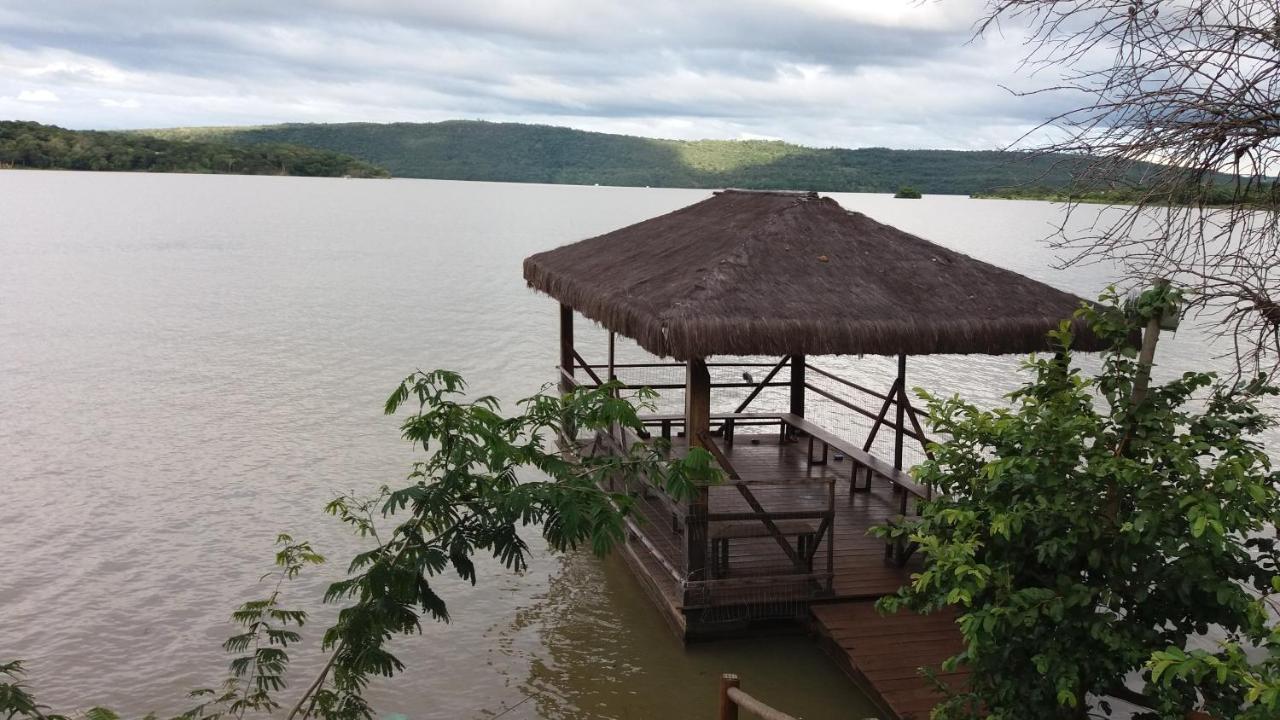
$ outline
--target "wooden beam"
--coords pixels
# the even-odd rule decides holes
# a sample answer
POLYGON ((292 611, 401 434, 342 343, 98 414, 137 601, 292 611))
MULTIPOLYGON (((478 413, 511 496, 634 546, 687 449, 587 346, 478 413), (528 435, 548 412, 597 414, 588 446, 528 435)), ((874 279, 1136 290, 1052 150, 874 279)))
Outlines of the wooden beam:
POLYGON ((568 379, 562 378, 560 382, 560 391, 566 394, 573 389, 572 379, 574 375, 575 360, 573 311, 571 307, 562 303, 560 307, 560 352, 559 365, 563 375, 567 375, 568 379))
MULTIPOLYGON (((706 451, 710 430, 710 377, 704 358, 690 358, 686 364, 685 413, 684 417, 686 436, 691 447, 701 447, 706 451)), ((689 500, 689 508, 686 526, 687 576, 690 580, 707 580, 706 557, 709 538, 707 514, 709 507, 709 490, 700 486, 689 500)))
POLYGON ((685 429, 692 445, 701 445, 700 433, 710 433, 710 396, 711 384, 708 369, 703 358, 694 358, 687 361, 687 369, 685 391, 685 429))
POLYGON ((805 412, 805 395, 806 355, 791 355, 790 394, 790 413, 803 418, 805 412))
POLYGON ((607 378, 610 382, 616 379, 616 374, 615 353, 616 333, 610 331, 608 337, 608 357, 607 378))
POLYGON ((575 349, 572 349, 572 353, 573 357, 592 380, 598 385, 603 384, 602 380, 594 370, 591 365, 587 363, 575 349))
POLYGON ((906 354, 901 352, 898 356, 897 394, 896 409, 896 424, 894 458, 894 468, 901 471, 903 465, 903 451, 906 398, 905 386, 906 380, 906 354))
POLYGON ((770 535, 778 544, 797 569, 802 568, 803 564, 798 554, 757 499, 744 482, 736 482, 735 487, 743 497, 765 526, 770 535))
POLYGON ((727 477, 732 480, 739 480, 740 476, 714 440, 707 431, 699 431, 697 444, 710 452, 722 469, 727 477))
POLYGON ((751 392, 733 412, 733 414, 738 414, 743 412, 765 387, 768 387, 770 382, 784 366, 786 366, 791 357, 785 355, 780 362, 772 368, 768 374, 759 382, 751 392))
POLYGON ((895 380, 890 390, 886 396, 879 412, 876 416, 863 447, 864 452, 869 452, 881 425, 886 424, 885 420, 899 386, 899 381, 895 380))

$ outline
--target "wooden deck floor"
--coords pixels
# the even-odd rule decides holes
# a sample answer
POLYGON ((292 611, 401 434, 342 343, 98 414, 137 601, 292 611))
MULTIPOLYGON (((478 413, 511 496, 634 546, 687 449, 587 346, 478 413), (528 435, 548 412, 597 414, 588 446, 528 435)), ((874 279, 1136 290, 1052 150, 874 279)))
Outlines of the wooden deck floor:
MULTIPOLYGON (((801 587, 791 599, 776 589, 769 593, 712 596, 708 602, 715 607, 770 600, 798 602, 825 647, 848 674, 889 714, 900 719, 924 718, 941 696, 917 670, 924 665, 934 667, 959 649, 960 637, 952 616, 941 615, 922 617, 909 614, 884 617, 874 611, 874 600, 899 589, 919 566, 916 558, 904 568, 885 561, 883 542, 867 534, 868 529, 898 514, 899 498, 889 481, 877 477, 870 492, 850 493, 851 464, 848 460, 812 466, 807 460, 808 442, 780 442, 776 433, 746 434, 740 432, 732 445, 722 445, 725 455, 767 511, 825 509, 828 487, 821 480, 836 478, 834 533, 820 545, 815 557, 815 570, 825 566, 827 543, 834 541, 834 574, 832 594, 819 598, 801 587)), ((771 537, 735 540, 731 547, 729 578, 771 574, 786 566, 786 557, 771 537)), ((642 552, 632 565, 654 591, 650 593, 679 623, 695 609, 682 607, 678 581, 642 552)), ((683 567, 684 537, 672 530, 671 521, 658 504, 645 506, 644 534, 670 565, 683 567)), ((717 486, 710 490, 710 512, 736 512, 750 509, 733 486, 717 486)))
MULTIPOLYGON (((819 634, 827 650, 864 691, 886 711, 903 720, 926 720, 933 706, 942 699, 942 695, 918 671, 922 667, 938 668, 943 661, 960 651, 962 644, 953 613, 942 613, 926 616, 904 613, 883 617, 874 608, 873 600, 816 605, 811 608, 819 634)), ((949 673, 938 672, 938 680, 957 687, 968 674, 958 671, 949 673)))

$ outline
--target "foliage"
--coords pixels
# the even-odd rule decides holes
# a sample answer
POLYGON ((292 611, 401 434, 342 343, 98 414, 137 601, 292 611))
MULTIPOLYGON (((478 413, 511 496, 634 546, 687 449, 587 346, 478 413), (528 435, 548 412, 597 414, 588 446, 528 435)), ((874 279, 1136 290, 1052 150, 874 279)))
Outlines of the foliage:
POLYGON ((1222 207, 1234 205, 1248 205, 1262 208, 1280 205, 1280 184, 1272 183, 1264 187, 1251 189, 1245 194, 1232 187, 1219 185, 1194 192, 1185 188, 1164 198, 1156 198, 1151 188, 1137 186, 1091 189, 1079 188, 1052 188, 1041 186, 1027 186, 997 189, 987 192, 971 194, 976 198, 1043 200, 1066 203, 1081 203, 1115 205, 1131 205, 1141 203, 1172 205, 1194 205, 1199 203, 1207 207, 1222 207))
POLYGON ((920 191, 910 186, 901 186, 894 195, 895 198, 904 199, 921 199, 922 195, 920 191))
POLYGON ((292 124, 260 127, 185 128, 147 132, 163 138, 229 141, 237 144, 288 143, 347 153, 385 167, 398 176, 442 179, 664 187, 779 189, 891 193, 908 183, 928 194, 967 194, 1038 181, 1055 187, 1069 186, 1077 160, 1069 157, 1042 157, 1020 152, 812 148, 776 141, 664 140, 581 131, 562 127, 470 121, 449 121, 437 123, 398 123, 292 124))
MULTIPOLYGON (((1153 312, 1166 310, 1177 294, 1152 290, 1125 308, 1110 294, 1102 305, 1081 310, 1098 334, 1113 341, 1099 374, 1088 378, 1072 366, 1068 325, 1053 334, 1059 353, 1026 361, 1030 379, 1009 397, 1012 407, 987 411, 959 400, 925 394, 933 429, 949 439, 932 447, 934 457, 917 468, 918 477, 938 494, 915 519, 875 530, 879 535, 918 543, 926 565, 899 594, 880 601, 886 612, 906 608, 927 612, 956 607, 965 646, 945 667, 969 666, 971 683, 934 711, 937 718, 1083 717, 1097 697, 1122 686, 1127 673, 1144 670, 1154 653, 1187 647, 1187 640, 1217 625, 1235 640, 1258 643, 1267 637, 1267 617, 1252 594, 1269 591, 1277 577, 1277 547, 1269 527, 1280 521, 1280 478, 1255 436, 1270 422, 1255 406, 1259 397, 1277 393, 1264 379, 1216 387, 1213 375, 1195 372, 1135 394, 1147 381, 1129 339, 1153 312)), ((1202 701, 1224 718, 1250 699, 1242 683, 1204 683, 1204 674, 1147 671, 1149 693, 1164 717, 1179 717, 1202 701)))
POLYGON ((173 172, 318 176, 385 177, 386 171, 368 163, 332 151, 285 144, 274 144, 240 147, 221 142, 168 140, 134 133, 77 131, 31 122, 0 121, 0 167, 79 170, 173 172))
MULTIPOLYGON (((405 666, 388 646, 393 637, 420 633, 422 616, 447 622, 450 612, 433 583, 448 572, 471 584, 478 582, 476 555, 489 555, 510 571, 525 569, 530 548, 521 530, 535 526, 553 550, 586 547, 605 554, 624 538, 624 518, 632 509, 632 496, 603 490, 605 478, 627 478, 656 483, 676 497, 688 497, 698 487, 720 480, 709 454, 695 447, 683 458, 669 459, 663 445, 638 442, 620 452, 584 453, 571 435, 643 429, 636 407, 615 382, 558 396, 539 394, 519 402, 520 412, 506 417, 493 397, 466 398, 464 379, 452 371, 413 372, 396 387, 384 406, 388 415, 410 406, 414 409, 401 424, 402 435, 426 455, 412 465, 405 484, 395 489, 385 486, 371 499, 345 494, 330 501, 325 510, 373 545, 350 560, 345 577, 329 585, 323 601, 342 605, 335 623, 324 632, 321 645, 329 654, 323 668, 292 705, 287 717, 333 720, 372 720, 375 713, 362 695, 373 677, 397 675, 405 666)), ((218 689, 206 688, 192 692, 202 702, 174 720, 209 720, 267 714, 282 708, 276 694, 287 688, 288 648, 300 641, 307 612, 281 606, 281 586, 307 566, 324 561, 309 545, 281 534, 276 566, 274 590, 265 598, 244 603, 232 617, 244 629, 228 639, 223 647, 233 654, 229 676, 218 689)), ((20 663, 0 667, 12 682, 0 685, 0 719, 48 717, 19 681, 20 663)), ((86 720, 113 720, 109 711, 94 709, 86 720)), ((642 390, 634 400, 645 408, 654 393, 642 390)))
MULTIPOLYGON (((1272 626, 1270 632, 1255 651, 1263 657, 1255 662, 1250 658, 1248 650, 1237 637, 1223 642, 1216 653, 1197 648, 1189 650, 1174 646, 1154 654, 1148 665, 1152 679, 1166 688, 1177 688, 1184 685, 1200 688, 1214 688, 1214 694, 1233 699, 1243 697, 1247 708, 1235 716, 1243 720, 1266 720, 1280 716, 1280 621, 1272 626)), ((1279 609, 1273 599, 1280 594, 1280 578, 1272 577, 1272 595, 1259 598, 1256 604, 1258 613, 1280 615, 1279 609)), ((1228 703, 1217 703, 1220 717, 1230 717, 1238 706, 1228 703)))

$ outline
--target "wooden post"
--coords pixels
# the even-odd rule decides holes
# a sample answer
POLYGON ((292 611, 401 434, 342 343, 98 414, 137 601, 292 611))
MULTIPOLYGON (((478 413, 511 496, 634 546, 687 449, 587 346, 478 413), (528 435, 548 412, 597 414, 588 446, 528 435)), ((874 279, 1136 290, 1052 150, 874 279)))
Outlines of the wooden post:
POLYGON ((791 356, 790 393, 790 413, 803 418, 805 413, 806 355, 795 354, 791 356))
POLYGON ((718 720, 738 720, 738 708, 736 703, 729 697, 729 688, 740 688, 740 682, 737 675, 727 673, 721 675, 720 686, 720 699, 718 720))
POLYGON ((1156 313, 1148 322, 1147 326, 1142 334, 1142 341, 1138 361, 1138 366, 1131 398, 1131 405, 1135 408, 1144 401, 1148 390, 1154 359, 1154 355, 1161 329, 1162 314, 1156 313))
POLYGON ((901 352, 898 356, 898 365, 896 407, 896 427, 894 454, 894 468, 901 471, 903 465, 904 423, 905 419, 906 397, 905 385, 906 381, 906 354, 901 352))
POLYGON ((612 381, 616 379, 615 366, 615 353, 616 333, 610 330, 608 337, 608 357, 607 380, 612 381))
POLYGON ((573 310, 570 306, 562 303, 560 307, 560 353, 559 366, 562 370, 559 380, 559 386, 562 393, 567 393, 573 389, 571 380, 565 377, 564 373, 568 374, 571 378, 574 374, 575 360, 573 310))
MULTIPOLYGON (((706 447, 702 438, 710 436, 710 377, 704 358, 692 358, 687 361, 685 423, 686 439, 690 447, 706 447)), ((707 487, 700 487, 690 500, 686 534, 687 552, 687 577, 692 580, 707 580, 706 569, 706 553, 708 538, 708 519, 709 493, 707 487)))

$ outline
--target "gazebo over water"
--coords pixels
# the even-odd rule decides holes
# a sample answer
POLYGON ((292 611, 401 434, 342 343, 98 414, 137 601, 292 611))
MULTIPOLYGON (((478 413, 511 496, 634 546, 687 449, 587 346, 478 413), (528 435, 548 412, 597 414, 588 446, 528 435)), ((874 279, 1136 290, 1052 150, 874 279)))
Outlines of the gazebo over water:
MULTIPOLYGON (((688 502, 677 502, 650 488, 627 488, 639 497, 643 521, 631 525, 625 556, 677 631, 684 637, 745 629, 755 620, 782 616, 823 622, 836 606, 861 614, 871 600, 894 591, 908 578, 911 548, 882 546, 866 535, 867 528, 911 512, 911 502, 928 495, 904 470, 904 439, 926 444, 925 433, 905 390, 907 356, 929 354, 1019 354, 1049 349, 1047 333, 1071 318, 1081 298, 885 225, 816 194, 726 190, 696 204, 608 233, 525 258, 524 276, 530 286, 560 301, 560 368, 562 389, 614 378, 627 369, 673 365, 616 363, 614 335, 632 338, 640 347, 683 368, 684 382, 660 387, 684 392, 684 413, 651 416, 645 421, 680 453, 699 445, 713 454, 728 479, 688 502), (807 358, 826 355, 896 355, 898 372, 891 388, 882 393, 812 364, 807 358), (863 438, 839 435, 805 418, 807 392, 874 422, 863 438), (605 363, 588 363, 574 346, 575 311, 609 330, 609 357, 605 363), (748 412, 752 403, 767 388, 784 388, 789 412, 748 412), (710 369, 760 368, 764 378, 712 383, 710 369), (712 413, 713 391, 745 393, 732 412, 712 413), (881 427, 893 432, 893 458, 878 457, 872 450, 881 427), (744 356, 782 356, 778 362, 716 362, 744 356), (832 392, 830 382, 871 402, 858 402, 832 392), (810 374, 828 380, 825 389, 809 381, 810 374)), ((902 717, 914 699, 895 703, 849 652, 850 669, 891 712, 902 717)), ((1073 321, 1077 349, 1101 350, 1099 342, 1079 321, 1073 321)), ((901 658, 913 668, 929 660, 918 653, 901 658)), ((931 651, 951 652, 944 642, 931 651)))
MULTIPOLYGON (((1073 314, 1083 300, 1040 282, 967 256, 879 222, 813 193, 725 190, 702 202, 593 238, 527 257, 523 273, 530 286, 561 301, 561 369, 571 382, 581 361, 574 350, 572 313, 576 311, 610 331, 633 339, 652 354, 687 363, 685 428, 696 444, 699 432, 710 431, 708 357, 782 355, 791 370, 791 413, 804 417, 806 355, 897 355, 900 375, 888 394, 902 411, 910 407, 905 391, 906 356, 929 354, 1019 354, 1048 349, 1047 333, 1073 314)), ((1078 350, 1102 349, 1084 324, 1073 320, 1078 350)), ((899 447, 903 434, 901 415, 896 430, 899 447)), ((893 464, 902 469, 900 449, 893 464)))

